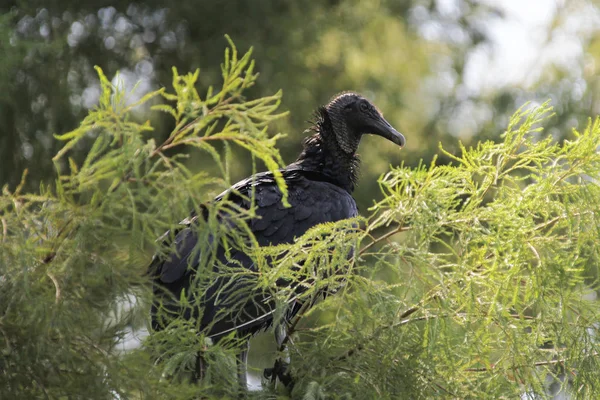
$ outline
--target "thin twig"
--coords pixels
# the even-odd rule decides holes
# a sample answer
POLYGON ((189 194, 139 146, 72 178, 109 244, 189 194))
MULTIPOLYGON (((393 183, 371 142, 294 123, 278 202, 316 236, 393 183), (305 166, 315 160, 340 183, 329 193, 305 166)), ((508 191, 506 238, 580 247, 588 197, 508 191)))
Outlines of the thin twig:
MULTIPOLYGON (((440 318, 447 318, 453 316, 466 316, 468 313, 459 313, 451 314, 451 313, 440 315, 431 315, 418 317, 409 319, 408 317, 418 311, 424 302, 421 302, 421 305, 412 307, 402 313, 399 317, 402 320, 392 324, 380 326, 366 339, 371 340, 373 339, 383 331, 400 327, 410 323, 440 318)), ((364 349, 364 345, 360 343, 342 355, 334 359, 337 361, 341 361, 347 359, 357 352, 364 349)), ((523 316, 516 314, 510 314, 509 316, 516 319, 535 320, 535 317, 527 316, 523 316)), ((436 297, 434 294, 425 300, 430 300, 436 297)), ((485 314, 481 315, 485 317, 485 314)))
MULTIPOLYGON (((430 292, 431 294, 412 307, 406 310, 396 318, 403 320, 421 309, 426 302, 439 298, 440 288, 441 285, 439 285, 430 292)), ((399 232, 410 229, 410 227, 399 226, 396 230, 391 231, 377 239, 365 247, 361 252, 361 254, 367 249, 379 241, 386 239, 399 232)), ((364 348, 363 344, 359 343, 355 348, 349 350, 344 354, 333 359, 336 361, 344 360, 352 356, 355 352, 363 350, 364 348)), ((391 328, 393 325, 380 326, 368 337, 371 339, 375 337, 383 330, 391 328)), ((482 266, 478 265, 470 271, 475 271, 482 266)), ((486 259, 492 256, 490 254, 486 259)), ((399 322, 403 324, 408 322, 399 322)))
POLYGON ((196 142, 200 142, 216 140, 223 140, 221 141, 230 140, 228 141, 239 140, 243 138, 236 136, 218 135, 220 136, 208 136, 198 137, 196 136, 181 140, 177 142, 168 144, 162 147, 162 150, 166 150, 179 145, 192 143, 196 142))
MULTIPOLYGON (((382 329, 387 329, 396 328, 410 323, 440 318, 446 318, 452 316, 467 316, 467 313, 459 313, 453 314, 447 313, 449 314, 437 315, 430 315, 407 319, 397 322, 393 324, 382 327, 382 329)), ((527 316, 521 316, 517 314, 509 314, 509 317, 516 319, 531 320, 535 320, 535 317, 527 316)), ((485 313, 481 313, 482 317, 487 315, 485 313)))
POLYGON ((423 379, 424 379, 436 387, 443 392, 453 396, 453 398, 459 398, 456 393, 451 392, 450 390, 441 385, 441 384, 434 381, 427 376, 425 375, 421 375, 423 379))
POLYGON ((530 249, 534 254, 536 258, 538 263, 538 267, 541 267, 542 265, 541 257, 540 256, 537 250, 532 244, 528 242, 527 244, 530 249))
POLYGON ((239 97, 239 94, 235 94, 225 100, 220 101, 204 115, 195 118, 180 129, 173 133, 160 145, 150 154, 149 158, 152 158, 162 151, 180 144, 182 142, 178 142, 172 145, 172 142, 180 133, 190 129, 197 123, 204 118, 205 118, 210 114, 217 108, 226 105, 239 97))
POLYGON ((2 325, 0 322, 0 331, 2 334, 4 338, 6 346, 6 350, 10 351, 11 347, 12 348, 10 339, 8 335, 2 327, 2 325))
POLYGON ((47 271, 47 276, 51 279, 55 287, 55 304, 58 304, 59 301, 61 296, 61 290, 57 280, 52 273, 48 272, 47 271))
MULTIPOLYGON (((504 368, 504 370, 511 370, 523 368, 532 367, 544 366, 549 365, 562 364, 568 361, 568 359, 565 358, 561 359, 536 362, 530 365, 523 364, 504 368)), ((497 369, 496 365, 492 364, 492 367, 469 368, 463 370, 469 372, 487 372, 492 371, 497 369)), ((595 357, 600 355, 599 351, 593 353, 588 356, 590 357, 595 357)))
POLYGON ((47 391, 47 390, 40 379, 39 379, 30 367, 28 367, 29 374, 33 381, 37 383, 38 387, 39 386, 43 393, 45 398, 49 400, 50 400, 50 397, 47 391))
POLYGON ((1 218, 2 225, 2 229, 3 237, 2 241, 5 242, 8 234, 8 227, 5 218, 1 218))
POLYGON ((359 251, 358 255, 361 255, 365 253, 365 252, 376 244, 387 239, 392 236, 398 233, 410 230, 411 228, 407 226, 400 226, 395 229, 375 239, 370 243, 364 247, 359 251))
POLYGON ((300 309, 297 313, 292 321, 289 325, 286 330, 286 334, 280 345, 278 349, 281 352, 285 350, 285 346, 290 340, 291 335, 295 332, 298 324, 306 312, 310 307, 313 302, 309 300, 302 304, 300 309))
MULTIPOLYGON (((428 296, 428 298, 421 300, 418 305, 416 305, 406 310, 401 314, 399 316, 400 319, 404 319, 418 311, 422 307, 425 302, 437 297, 437 293, 428 296)), ((355 352, 363 350, 364 346, 360 343, 353 348, 349 350, 344 354, 335 358, 336 361, 341 361, 346 359, 353 355, 355 352)), ((380 326, 369 336, 369 340, 375 338, 382 331, 393 327, 394 323, 390 325, 380 326)))
POLYGON ((342 366, 338 366, 337 369, 347 372, 351 374, 354 374, 359 376, 364 380, 370 385, 372 386, 379 396, 382 396, 382 393, 380 389, 376 386, 374 382, 362 373, 360 371, 352 370, 348 368, 342 366))

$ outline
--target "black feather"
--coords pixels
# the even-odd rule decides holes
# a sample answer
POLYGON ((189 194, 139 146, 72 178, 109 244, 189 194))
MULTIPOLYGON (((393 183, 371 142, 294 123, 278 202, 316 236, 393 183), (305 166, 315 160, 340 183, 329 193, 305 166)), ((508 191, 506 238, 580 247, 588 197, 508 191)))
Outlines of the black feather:
MULTIPOLYGON (((239 182, 215 198, 215 203, 226 199, 243 210, 251 207, 250 198, 254 197, 256 216, 248 223, 259 245, 264 246, 291 243, 312 227, 321 223, 337 221, 357 216, 356 204, 351 195, 357 180, 359 159, 355 153, 361 134, 367 133, 372 116, 361 116, 357 102, 367 101, 358 95, 347 93, 334 98, 327 107, 321 107, 316 111, 314 125, 309 129, 314 133, 304 141, 304 148, 297 161, 280 170, 287 186, 290 208, 282 204, 282 194, 271 171, 260 173, 239 182)), ((245 278, 232 279, 228 274, 221 273, 221 268, 244 268, 251 271, 256 268, 251 258, 240 249, 227 249, 212 243, 213 237, 208 235, 208 245, 197 246, 199 235, 193 222, 208 215, 206 206, 200 216, 193 215, 183 221, 183 228, 175 234, 171 247, 174 253, 165 258, 155 255, 148 271, 154 279, 155 303, 152 308, 152 327, 156 330, 162 329, 171 321, 159 315, 157 303, 163 301, 163 306, 173 313, 182 312, 184 318, 202 316, 199 328, 215 340, 233 331, 241 335, 252 333, 272 324, 274 305, 268 294, 258 294, 253 298, 242 298, 243 289, 253 284, 245 278), (217 261, 213 267, 216 277, 202 296, 199 309, 181 309, 177 302, 184 290, 188 297, 197 295, 189 292, 194 279, 204 278, 198 272, 199 265, 209 260, 217 261), (210 250, 215 254, 200 254, 199 247, 210 250)), ((224 212, 219 218, 228 229, 236 228, 224 212)), ((301 307, 292 304, 288 319, 301 307)), ((167 233, 160 239, 165 241, 174 236, 167 233)))

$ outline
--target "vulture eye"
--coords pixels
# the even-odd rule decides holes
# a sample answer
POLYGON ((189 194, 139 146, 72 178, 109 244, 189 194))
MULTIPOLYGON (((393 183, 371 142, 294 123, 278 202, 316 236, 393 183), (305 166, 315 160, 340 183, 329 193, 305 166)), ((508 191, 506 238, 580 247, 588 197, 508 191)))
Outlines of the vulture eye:
POLYGON ((368 111, 369 107, 367 103, 363 101, 364 102, 360 102, 359 107, 360 111, 364 112, 368 111))

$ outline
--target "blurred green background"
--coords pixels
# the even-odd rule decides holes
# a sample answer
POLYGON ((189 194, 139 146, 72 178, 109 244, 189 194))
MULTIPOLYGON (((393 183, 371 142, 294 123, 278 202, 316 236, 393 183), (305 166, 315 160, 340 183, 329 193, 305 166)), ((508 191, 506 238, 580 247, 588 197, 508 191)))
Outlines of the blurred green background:
MULTIPOLYGON (((314 109, 339 92, 350 89, 362 93, 379 106, 388 121, 407 136, 407 148, 401 151, 385 141, 366 137, 359 150, 363 160, 360 183, 354 195, 363 214, 378 196, 377 179, 390 165, 428 163, 437 152, 440 141, 450 152, 458 150, 458 139, 469 145, 481 140, 498 140, 515 109, 528 101, 539 103, 551 99, 557 115, 545 124, 558 141, 569 137, 572 128, 583 128, 589 118, 600 114, 600 4, 592 0, 496 0, 478 1, 454 0, 323 0, 180 0, 175 2, 112 0, 0 0, 0 185, 15 189, 25 169, 29 171, 26 187, 35 192, 41 183, 52 183, 55 176, 51 159, 62 144, 52 136, 75 128, 97 101, 101 90, 93 66, 98 64, 109 78, 131 90, 138 83, 131 100, 164 85, 170 89, 173 65, 183 74, 200 67, 200 92, 220 83, 220 67, 228 33, 242 53, 252 46, 260 75, 259 84, 246 94, 250 97, 271 94, 283 88, 282 110, 290 110, 290 115, 271 130, 289 135, 279 143, 285 162, 295 161, 314 109)), ((139 118, 152 120, 156 141, 164 139, 172 129, 172 119, 167 114, 140 110, 139 118)), ((246 153, 240 151, 237 165, 232 166, 233 179, 241 179, 251 173, 251 163, 246 153)), ((271 336, 255 338, 253 349, 274 345, 271 336)), ((210 161, 189 159, 192 168, 210 168, 210 161)), ((265 354, 259 362, 261 368, 272 365, 271 354, 265 354)), ((82 158, 89 149, 83 141, 74 154, 82 158)), ((210 199, 210 193, 200 193, 200 200, 210 199)), ((449 158, 440 157, 439 163, 449 162, 449 158)))
MULTIPOLYGON (((429 162, 441 142, 450 150, 457 149, 457 137, 468 145, 483 139, 498 140, 514 110, 526 101, 541 102, 551 98, 557 114, 549 123, 551 134, 561 139, 599 113, 600 5, 592 0, 467 1, 463 0, 381 0, 367 1, 251 0, 157 2, 66 0, 2 0, 0 7, 0 186, 16 187, 25 168, 29 168, 28 187, 34 191, 41 182, 52 182, 54 172, 51 158, 61 144, 51 135, 72 130, 97 100, 100 85, 92 66, 99 65, 111 79, 119 72, 120 82, 129 89, 138 81, 134 97, 161 86, 170 86, 173 65, 182 73, 201 68, 200 86, 220 84, 220 67, 228 33, 242 52, 254 45, 260 82, 247 96, 270 94, 282 88, 284 92, 283 110, 289 110, 291 115, 272 130, 289 134, 280 144, 285 162, 292 162, 301 148, 301 139, 314 109, 342 90, 356 90, 374 101, 393 125, 407 137, 408 145, 403 152, 383 141, 365 139, 360 150, 363 161, 361 179, 355 196, 363 213, 378 194, 376 178, 391 164, 429 162)), ((172 122, 168 114, 139 115, 152 120, 157 141, 169 134, 172 122)), ((250 174, 250 163, 243 158, 234 168, 234 179, 250 174)), ((79 149, 82 155, 87 150, 84 143, 79 149)))

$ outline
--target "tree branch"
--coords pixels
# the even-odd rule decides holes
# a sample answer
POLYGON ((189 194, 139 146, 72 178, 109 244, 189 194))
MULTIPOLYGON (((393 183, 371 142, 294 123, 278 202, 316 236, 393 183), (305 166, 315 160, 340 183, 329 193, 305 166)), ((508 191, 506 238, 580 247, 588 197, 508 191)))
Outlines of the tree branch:
POLYGON ((376 244, 381 242, 385 240, 398 233, 410 230, 411 228, 407 226, 398 226, 397 228, 377 238, 373 239, 373 241, 364 247, 359 251, 358 255, 362 255, 363 254, 372 247, 376 244))
MULTIPOLYGON (((536 362, 530 365, 523 364, 509 367, 503 368, 505 370, 518 369, 532 367, 545 366, 549 365, 562 364, 570 360, 566 358, 561 359, 536 362)), ((493 363, 491 367, 469 368, 463 370, 469 372, 489 372, 500 369, 495 365, 493 363)), ((595 357, 600 355, 600 352, 594 352, 587 357, 595 357)))

